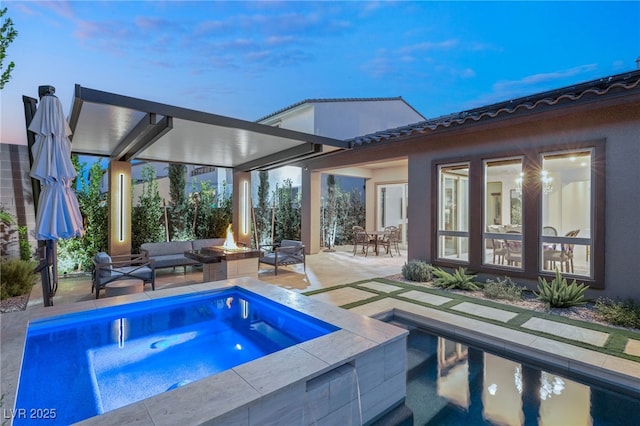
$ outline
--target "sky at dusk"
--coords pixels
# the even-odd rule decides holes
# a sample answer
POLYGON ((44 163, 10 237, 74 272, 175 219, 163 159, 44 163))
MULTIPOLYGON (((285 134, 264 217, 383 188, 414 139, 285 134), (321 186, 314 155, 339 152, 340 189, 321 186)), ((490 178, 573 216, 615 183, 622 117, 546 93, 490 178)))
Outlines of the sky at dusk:
POLYGON ((119 1, 1 1, 19 36, 8 48, 4 68, 10 60, 16 62, 12 78, 1 92, 1 143, 27 144, 22 95, 37 98, 38 85, 53 84, 67 114, 70 110, 75 85, 252 121, 305 99, 393 97, 400 96, 423 115, 431 118, 637 69, 636 58, 640 57, 640 2, 406 2, 384 1, 317 2, 119 1))

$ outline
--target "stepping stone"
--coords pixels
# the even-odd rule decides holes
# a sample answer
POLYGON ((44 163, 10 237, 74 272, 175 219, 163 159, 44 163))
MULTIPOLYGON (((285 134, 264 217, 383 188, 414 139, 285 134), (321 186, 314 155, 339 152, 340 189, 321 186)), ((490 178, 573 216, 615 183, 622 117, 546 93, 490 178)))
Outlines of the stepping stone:
POLYGON ((358 287, 363 287, 371 289, 377 291, 387 293, 403 289, 400 287, 388 284, 376 282, 371 281, 373 282, 362 283, 364 284, 359 284, 358 287))
POLYGON ((450 298, 436 295, 431 293, 423 292, 415 290, 412 290, 399 295, 405 298, 410 299, 436 306, 438 306, 453 300, 450 298))
POLYGON ((537 318, 532 318, 524 323, 521 327, 533 330, 543 332, 568 339, 585 343, 600 347, 603 347, 609 337, 608 333, 601 332, 548 320, 537 318))
POLYGON ((463 302, 452 307, 451 309, 457 311, 484 318, 491 319, 506 323, 513 318, 518 315, 518 313, 476 304, 469 302, 463 302))
POLYGON ((312 295, 308 297, 338 306, 341 306, 362 300, 378 296, 378 294, 350 287, 346 287, 342 288, 312 295))
POLYGON ((624 350, 624 353, 631 355, 640 357, 640 340, 628 339, 627 343, 624 350))

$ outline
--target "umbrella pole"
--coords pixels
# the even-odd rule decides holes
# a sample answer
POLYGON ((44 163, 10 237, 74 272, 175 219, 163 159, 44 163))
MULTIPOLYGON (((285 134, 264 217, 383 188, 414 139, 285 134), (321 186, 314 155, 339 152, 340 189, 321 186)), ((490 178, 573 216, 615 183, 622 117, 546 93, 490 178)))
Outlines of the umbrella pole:
POLYGON ((53 293, 52 291, 54 279, 53 274, 53 258, 51 246, 54 242, 51 240, 46 240, 44 245, 40 246, 38 251, 40 255, 39 264, 33 272, 41 274, 41 281, 43 301, 44 307, 53 306, 53 293))

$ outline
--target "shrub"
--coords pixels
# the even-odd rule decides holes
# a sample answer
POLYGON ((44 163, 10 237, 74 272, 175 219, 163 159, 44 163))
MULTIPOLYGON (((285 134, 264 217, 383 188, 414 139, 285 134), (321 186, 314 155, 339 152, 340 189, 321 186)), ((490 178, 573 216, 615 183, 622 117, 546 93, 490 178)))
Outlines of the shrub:
POLYGON ((512 281, 510 277, 505 276, 504 278, 497 277, 495 281, 490 279, 488 279, 483 289, 483 292, 486 297, 494 299, 519 300, 523 300, 522 294, 526 287, 518 285, 512 281))
POLYGON ((576 306, 585 304, 588 301, 584 298, 584 294, 589 287, 584 284, 577 284, 575 278, 570 285, 567 283, 567 279, 562 276, 558 269, 556 269, 556 277, 550 282, 539 276, 538 292, 533 291, 537 298, 545 302, 548 307, 556 307, 560 308, 576 306))
POLYGON ((459 267, 453 274, 439 268, 435 268, 432 270, 432 274, 435 278, 433 282, 438 287, 446 289, 457 289, 469 291, 474 291, 479 290, 482 288, 476 283, 472 281, 476 274, 467 274, 465 268, 459 267))
POLYGON ((617 302, 607 298, 599 298, 596 302, 595 307, 597 314, 605 321, 611 324, 626 327, 636 328, 640 329, 640 304, 637 303, 630 299, 625 301, 617 302))
POLYGON ((3 300, 12 297, 20 296, 29 293, 34 285, 36 284, 37 276, 33 271, 37 263, 30 261, 26 261, 18 259, 0 260, 0 277, 1 281, 0 290, 0 299, 3 300))
POLYGON ((410 263, 405 263, 402 268, 402 274, 404 278, 411 281, 422 282, 426 282, 431 281, 432 277, 431 268, 432 270, 432 266, 423 261, 417 260, 412 260, 408 262, 410 263))
POLYGON ((27 261, 31 260, 32 258, 31 246, 28 239, 28 230, 27 226, 18 226, 19 241, 19 245, 20 259, 27 261))

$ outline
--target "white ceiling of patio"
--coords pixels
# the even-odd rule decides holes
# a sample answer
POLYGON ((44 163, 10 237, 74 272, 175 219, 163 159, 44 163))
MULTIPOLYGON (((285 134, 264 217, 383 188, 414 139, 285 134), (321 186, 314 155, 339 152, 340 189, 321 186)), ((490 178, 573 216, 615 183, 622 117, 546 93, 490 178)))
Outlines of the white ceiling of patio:
POLYGON ((74 153, 109 157, 114 160, 126 161, 132 159, 234 168, 238 171, 265 170, 340 149, 349 149, 348 143, 338 140, 232 118, 105 92, 76 85, 70 120, 72 135, 72 149, 74 153))

